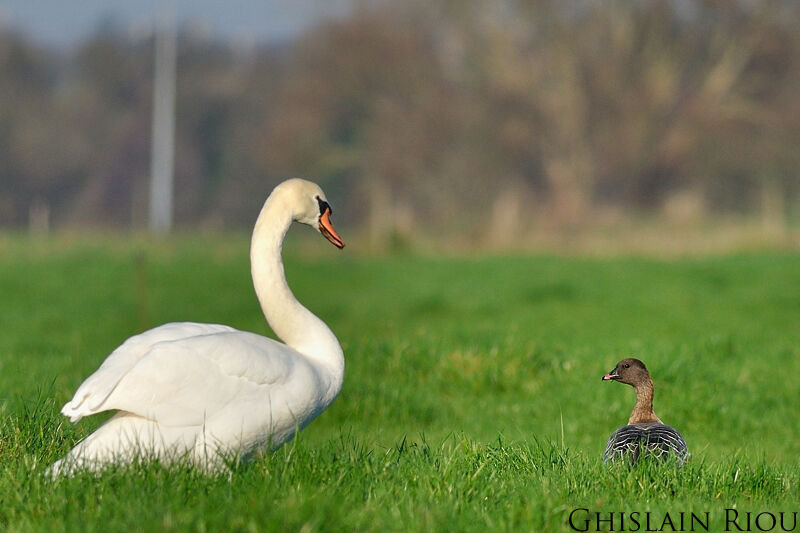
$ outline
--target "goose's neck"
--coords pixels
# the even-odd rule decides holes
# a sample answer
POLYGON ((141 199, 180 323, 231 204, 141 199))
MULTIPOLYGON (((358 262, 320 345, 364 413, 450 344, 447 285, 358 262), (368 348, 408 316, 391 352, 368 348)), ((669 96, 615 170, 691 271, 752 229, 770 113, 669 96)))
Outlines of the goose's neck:
POLYGON ((662 423, 660 419, 655 415, 653 408, 653 403, 654 389, 652 380, 648 378, 646 382, 639 384, 635 386, 636 396, 637 397, 635 406, 629 418, 628 424, 648 422, 653 422, 662 423))
POLYGON ((256 222, 251 243, 251 271, 256 294, 266 319, 273 331, 283 342, 303 355, 318 367, 326 371, 327 377, 331 379, 330 387, 338 392, 343 377, 344 359, 340 344, 326 324, 301 304, 294 296, 286 281, 281 255, 283 240, 293 220, 290 209, 274 194, 267 199, 256 222))

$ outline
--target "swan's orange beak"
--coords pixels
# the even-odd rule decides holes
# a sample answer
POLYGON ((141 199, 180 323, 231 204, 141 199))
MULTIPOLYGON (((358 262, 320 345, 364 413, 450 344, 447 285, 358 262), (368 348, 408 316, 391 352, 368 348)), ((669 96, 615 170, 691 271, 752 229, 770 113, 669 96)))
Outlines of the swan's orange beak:
POLYGON ((323 236, 338 248, 341 249, 345 247, 344 243, 335 230, 330 220, 331 211, 330 207, 326 207, 319 219, 319 229, 323 236))

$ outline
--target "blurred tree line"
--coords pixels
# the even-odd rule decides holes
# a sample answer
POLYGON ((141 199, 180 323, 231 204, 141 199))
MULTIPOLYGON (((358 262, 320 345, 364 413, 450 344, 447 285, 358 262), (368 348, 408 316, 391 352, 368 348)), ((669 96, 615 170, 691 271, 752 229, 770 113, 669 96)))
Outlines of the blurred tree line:
MULTIPOLYGON (((178 225, 223 228, 248 226, 273 185, 287 177, 304 176, 323 184, 336 208, 337 222, 365 227, 376 242, 390 235, 463 233, 493 242, 517 239, 529 227, 578 228, 614 213, 694 220, 733 215, 755 217, 770 225, 786 226, 800 205, 800 7, 792 1, 685 0, 678 2, 520 0, 465 2, 440 0, 409 2, 361 2, 346 18, 325 22, 286 44, 240 48, 184 28, 179 39, 177 91, 175 212, 178 225)), ((134 38, 110 27, 69 52, 44 49, 9 28, 0 34, 0 226, 22 227, 45 217, 55 226, 86 225, 142 227, 146 225, 153 62, 153 36, 134 38)))

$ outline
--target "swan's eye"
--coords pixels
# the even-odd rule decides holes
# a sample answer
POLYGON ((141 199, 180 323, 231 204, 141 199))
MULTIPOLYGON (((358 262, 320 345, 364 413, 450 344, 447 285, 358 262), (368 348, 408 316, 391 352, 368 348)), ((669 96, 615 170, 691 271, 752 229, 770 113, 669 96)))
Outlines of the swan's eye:
POLYGON ((332 214, 332 210, 327 202, 323 200, 318 196, 316 196, 316 200, 317 200, 319 206, 320 216, 324 214, 326 210, 330 211, 330 214, 332 214))

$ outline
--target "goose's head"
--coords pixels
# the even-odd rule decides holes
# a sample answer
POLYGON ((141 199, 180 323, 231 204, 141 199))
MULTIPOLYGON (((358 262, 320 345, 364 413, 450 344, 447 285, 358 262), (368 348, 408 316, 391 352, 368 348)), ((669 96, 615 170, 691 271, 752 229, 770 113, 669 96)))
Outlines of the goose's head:
POLYGON ((339 249, 344 248, 344 243, 335 230, 330 219, 332 211, 321 188, 315 183, 297 178, 288 180, 280 184, 275 188, 274 192, 291 212, 293 220, 310 226, 314 228, 339 249))
POLYGON ((610 380, 617 381, 631 385, 635 387, 650 380, 650 375, 644 363, 638 359, 632 358, 627 358, 619 362, 613 370, 602 377, 602 380, 610 380))

